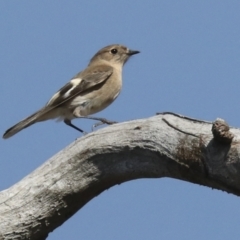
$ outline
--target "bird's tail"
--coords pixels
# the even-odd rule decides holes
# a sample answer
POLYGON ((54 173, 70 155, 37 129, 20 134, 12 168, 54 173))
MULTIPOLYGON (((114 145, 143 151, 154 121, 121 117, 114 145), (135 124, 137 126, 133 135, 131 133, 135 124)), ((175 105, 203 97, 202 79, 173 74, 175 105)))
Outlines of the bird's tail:
POLYGON ((46 112, 46 108, 44 108, 36 112, 28 117, 24 119, 7 130, 6 131, 3 136, 4 140, 5 139, 9 138, 19 132, 25 128, 26 128, 37 122, 42 121, 47 119, 42 119, 43 116, 46 112))

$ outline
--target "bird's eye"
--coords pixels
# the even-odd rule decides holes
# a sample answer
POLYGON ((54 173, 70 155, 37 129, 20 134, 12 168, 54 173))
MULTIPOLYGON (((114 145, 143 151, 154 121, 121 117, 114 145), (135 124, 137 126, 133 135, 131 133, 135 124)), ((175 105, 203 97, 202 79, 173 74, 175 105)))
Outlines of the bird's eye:
POLYGON ((118 52, 117 49, 116 50, 115 48, 111 50, 112 55, 113 54, 116 54, 118 52))

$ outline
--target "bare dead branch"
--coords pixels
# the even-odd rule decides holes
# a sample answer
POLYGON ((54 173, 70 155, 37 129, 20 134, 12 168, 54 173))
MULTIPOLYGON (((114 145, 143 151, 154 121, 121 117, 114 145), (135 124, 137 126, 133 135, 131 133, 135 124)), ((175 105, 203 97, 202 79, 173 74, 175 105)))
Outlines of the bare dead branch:
POLYGON ((33 172, 16 184, 0 193, 0 239, 42 239, 46 239, 49 233, 59 226, 93 198, 114 185, 135 179, 144 178, 154 178, 169 177, 191 182, 228 192, 240 196, 240 181, 239 146, 240 130, 231 128, 231 141, 218 141, 212 134, 212 123, 184 117, 180 115, 169 113, 163 113, 150 118, 115 124, 87 135, 78 139, 54 156, 33 172))

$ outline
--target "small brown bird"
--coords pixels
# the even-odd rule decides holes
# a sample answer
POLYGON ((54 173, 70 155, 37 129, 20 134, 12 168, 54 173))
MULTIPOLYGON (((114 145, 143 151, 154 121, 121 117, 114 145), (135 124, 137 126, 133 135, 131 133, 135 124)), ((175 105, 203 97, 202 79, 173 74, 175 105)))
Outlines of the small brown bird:
MULTIPOLYGON (((139 53, 139 51, 133 51, 122 45, 116 44, 102 48, 94 55, 86 69, 79 73, 74 77, 56 93, 53 96, 43 108, 26 118, 7 130, 2 137, 6 139, 37 122, 53 119, 62 120, 66 124, 83 133, 83 130, 75 126, 70 121, 75 118, 87 116, 99 112, 108 106, 116 99, 120 92, 122 87, 122 67, 132 55, 139 53)), ((99 118, 91 118, 95 120, 99 118)))

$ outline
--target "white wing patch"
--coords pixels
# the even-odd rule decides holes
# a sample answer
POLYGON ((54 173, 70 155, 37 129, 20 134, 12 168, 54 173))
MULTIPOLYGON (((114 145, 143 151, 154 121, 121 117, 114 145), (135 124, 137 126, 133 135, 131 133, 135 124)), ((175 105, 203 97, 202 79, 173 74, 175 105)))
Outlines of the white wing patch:
POLYGON ((69 96, 71 92, 75 87, 79 85, 82 80, 83 79, 77 78, 75 79, 73 79, 69 82, 73 85, 72 86, 64 95, 63 94, 64 98, 70 97, 69 96))
POLYGON ((61 92, 56 92, 58 93, 55 93, 52 97, 47 103, 46 106, 47 104, 47 106, 52 104, 58 97, 59 99, 60 93, 61 92))
POLYGON ((75 86, 79 85, 82 80, 81 78, 75 78, 74 80, 73 78, 70 82, 75 86))
POLYGON ((56 101, 57 103, 57 99, 60 98, 64 99, 70 96, 71 91, 77 86, 81 83, 82 79, 80 78, 74 78, 76 79, 72 79, 69 83, 64 86, 66 86, 70 84, 72 85, 70 89, 62 95, 62 93, 61 93, 64 89, 64 87, 58 91, 58 92, 53 95, 51 99, 47 102, 47 106, 48 106, 52 104, 56 101))

